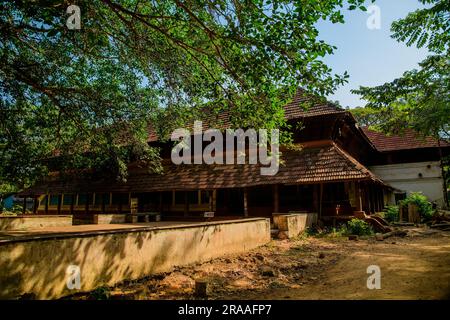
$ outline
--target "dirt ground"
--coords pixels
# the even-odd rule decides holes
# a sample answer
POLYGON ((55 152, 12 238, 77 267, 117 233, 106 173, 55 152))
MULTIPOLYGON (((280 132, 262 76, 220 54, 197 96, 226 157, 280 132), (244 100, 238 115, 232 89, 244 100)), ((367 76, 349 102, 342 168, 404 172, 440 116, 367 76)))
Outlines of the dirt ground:
POLYGON ((342 237, 313 237, 291 240, 273 240, 267 245, 244 254, 228 256, 203 263, 175 269, 171 272, 133 281, 127 281, 114 288, 100 289, 92 293, 71 297, 75 299, 96 299, 100 298, 121 299, 193 299, 195 280, 206 280, 208 284, 208 299, 450 299, 450 232, 446 232, 415 228, 410 228, 406 237, 393 237, 379 242, 372 237, 355 241, 342 237), (369 275, 366 268, 371 265, 378 265, 381 271, 381 289, 367 289, 367 280, 369 275))

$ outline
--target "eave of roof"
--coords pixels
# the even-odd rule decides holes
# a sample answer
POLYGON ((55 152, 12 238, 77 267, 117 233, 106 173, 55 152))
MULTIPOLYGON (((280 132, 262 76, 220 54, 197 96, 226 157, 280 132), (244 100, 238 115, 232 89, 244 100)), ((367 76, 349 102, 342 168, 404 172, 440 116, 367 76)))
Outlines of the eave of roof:
POLYGON ((44 194, 48 192, 59 193, 92 192, 145 192, 195 190, 204 190, 226 188, 236 188, 280 184, 310 184, 368 180, 387 186, 384 182, 378 178, 368 169, 334 143, 330 141, 321 141, 318 145, 305 147, 301 150, 294 150, 284 151, 282 155, 282 163, 277 174, 273 176, 263 176, 260 172, 261 165, 220 164, 210 165, 205 164, 177 165, 170 163, 165 163, 163 175, 148 173, 146 168, 130 168, 130 175, 127 183, 121 183, 109 181, 91 181, 73 180, 66 182, 57 180, 37 185, 21 193, 25 194, 44 194))

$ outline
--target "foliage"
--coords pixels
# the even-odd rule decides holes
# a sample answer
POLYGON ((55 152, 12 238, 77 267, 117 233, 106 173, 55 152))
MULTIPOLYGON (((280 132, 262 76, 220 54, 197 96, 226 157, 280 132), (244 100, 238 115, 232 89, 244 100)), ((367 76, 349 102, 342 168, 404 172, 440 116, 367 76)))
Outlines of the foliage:
POLYGON ((357 107, 349 110, 355 118, 358 124, 362 126, 370 127, 381 124, 380 110, 372 108, 368 107, 357 107))
POLYGON ((332 227, 328 226, 323 228, 308 228, 305 232, 305 236, 311 236, 320 238, 324 237, 329 238, 337 238, 345 236, 354 235, 364 236, 367 235, 372 235, 374 232, 372 227, 366 221, 359 219, 355 218, 345 223, 340 225, 336 227, 332 227))
POLYGON ((363 220, 355 218, 353 218, 353 219, 347 222, 347 230, 348 234, 355 235, 363 236, 364 235, 370 235, 374 233, 372 228, 368 223, 363 220))
POLYGON ((322 59, 336 48, 319 39, 316 24, 319 20, 329 20, 334 23, 344 23, 342 8, 365 10, 362 0, 339 0, 317 1, 281 1, 277 0, 235 1, 224 0, 194 1, 165 0, 153 2, 132 0, 116 1, 109 0, 75 1, 81 9, 81 30, 66 29, 67 1, 0 1, 0 159, 0 183, 12 183, 21 188, 46 173, 54 162, 62 169, 81 168, 101 169, 123 180, 127 178, 127 163, 136 160, 158 172, 158 152, 147 145, 149 123, 153 125, 157 132, 164 132, 185 123, 192 111, 202 107, 230 111, 233 122, 241 127, 251 126, 272 128, 284 125, 282 105, 291 97, 299 86, 311 93, 324 96, 346 81, 347 75, 334 75, 322 59))
POLYGON ((449 55, 450 5, 448 1, 442 0, 419 0, 423 3, 430 5, 430 7, 412 12, 405 18, 393 23, 391 29, 393 38, 406 43, 408 46, 414 44, 418 47, 425 46, 435 54, 429 56, 419 64, 419 69, 405 72, 402 77, 381 85, 373 87, 362 87, 352 92, 361 95, 363 99, 367 100, 367 112, 380 118, 376 125, 377 129, 392 133, 400 133, 407 128, 411 128, 424 135, 439 137, 450 138, 450 78, 449 55))
POLYGON ((350 233, 349 232, 346 225, 342 224, 336 227, 326 226, 322 228, 312 227, 314 228, 309 228, 304 232, 304 236, 307 237, 311 237, 309 236, 320 238, 337 238, 341 237, 346 236, 350 233))
POLYGON ((92 299, 99 300, 108 300, 110 297, 110 289, 107 287, 99 287, 90 292, 90 296, 92 299))
MULTIPOLYGON (((11 194, 17 191, 15 186, 12 185, 8 183, 1 183, 1 179, 0 181, 0 213, 2 213, 4 205, 4 201, 6 197, 7 197, 11 194)), ((1 174, 2 170, 0 165, 0 177, 2 177, 3 175, 1 174)))
POLYGON ((22 213, 23 211, 23 204, 16 204, 18 203, 14 204, 12 208, 11 207, 11 212, 18 214, 16 213, 22 213))
POLYGON ((391 206, 387 206, 384 213, 384 218, 389 222, 394 222, 399 221, 399 207, 395 205, 389 205, 391 206))
POLYGON ((436 0, 418 0, 423 4, 432 6, 426 8, 417 10, 409 14, 405 18, 395 22, 391 25, 392 37, 401 42, 405 42, 408 46, 415 45, 419 48, 426 46, 430 51, 437 52, 445 52, 448 48, 450 37, 450 22, 449 17, 450 5, 448 1, 436 0))
POLYGON ((345 227, 343 230, 342 226, 337 228, 333 227, 326 226, 322 228, 318 228, 316 225, 316 227, 312 227, 308 228, 303 232, 301 236, 305 238, 307 237, 328 238, 336 238, 345 235, 345 227))
POLYGON ((370 119, 374 128, 388 133, 401 134, 405 128, 411 128, 425 136, 442 137, 450 138, 450 81, 449 77, 450 71, 449 59, 448 55, 435 55, 429 57, 419 64, 422 69, 405 72, 402 77, 388 83, 371 88, 362 87, 354 92, 362 95, 368 102, 363 112, 356 110, 357 120, 363 120, 370 119))
POLYGON ((3 216, 17 216, 18 213, 17 212, 7 211, 0 211, 0 215, 3 216))
POLYGON ((418 206, 419 213, 422 220, 429 220, 433 215, 433 209, 431 204, 426 197, 422 193, 418 192, 413 192, 408 195, 407 198, 401 201, 401 205, 407 206, 409 204, 414 204, 418 206))

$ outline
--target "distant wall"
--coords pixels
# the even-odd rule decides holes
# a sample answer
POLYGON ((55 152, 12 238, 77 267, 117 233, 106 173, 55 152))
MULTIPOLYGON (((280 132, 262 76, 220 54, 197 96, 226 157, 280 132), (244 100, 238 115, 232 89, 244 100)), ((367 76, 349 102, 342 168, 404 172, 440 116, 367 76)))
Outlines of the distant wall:
POLYGON ((256 218, 230 221, 203 223, 191 225, 140 229, 91 233, 80 235, 52 235, 40 239, 0 240, 0 298, 14 298, 29 292, 40 299, 51 299, 78 292, 75 290, 69 290, 66 285, 68 278, 66 271, 70 265, 80 266, 81 291, 89 291, 104 285, 111 286, 127 279, 137 279, 151 274, 168 271, 173 267, 206 261, 227 254, 243 252, 265 244, 270 241, 270 219, 256 218))
POLYGON ((21 230, 36 229, 52 227, 72 226, 72 216, 68 215, 19 215, 17 216, 0 216, 0 231, 11 230, 21 230))
POLYGON ((274 226, 278 229, 280 233, 288 238, 292 238, 298 236, 302 232, 306 230, 306 228, 310 227, 317 222, 318 217, 317 213, 312 213, 290 214, 280 214, 274 213, 273 216, 274 226))
POLYGON ((126 221, 126 214, 94 214, 93 216, 93 220, 94 224, 110 224, 125 223, 126 221))
MULTIPOLYGON (((421 162, 373 166, 369 167, 370 170, 384 181, 395 188, 403 191, 407 193, 414 192, 422 192, 431 201, 436 201, 440 207, 444 204, 443 185, 443 181, 441 173, 440 163, 437 161, 432 161, 428 162, 421 162)), ((390 198, 391 204, 394 198, 390 198)))

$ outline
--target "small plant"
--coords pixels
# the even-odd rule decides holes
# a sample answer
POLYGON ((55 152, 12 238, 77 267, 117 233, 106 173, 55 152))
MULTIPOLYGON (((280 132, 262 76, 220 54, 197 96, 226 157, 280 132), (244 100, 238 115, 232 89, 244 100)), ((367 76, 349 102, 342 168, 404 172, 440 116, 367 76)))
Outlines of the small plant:
POLYGON ((331 228, 331 230, 329 234, 329 236, 333 238, 346 236, 348 233, 347 225, 343 224, 336 228, 336 227, 331 228))
POLYGON ((109 299, 110 295, 110 292, 109 288, 105 287, 100 287, 98 288, 97 288, 90 293, 90 297, 96 300, 105 300, 109 299))
POLYGON ((395 205, 392 205, 387 207, 384 213, 384 218, 389 222, 395 222, 399 220, 399 207, 395 205))
POLYGON ((348 222, 347 223, 347 229, 348 234, 355 235, 363 236, 364 235, 370 235, 374 233, 372 227, 366 222, 360 219, 355 218, 348 222))
POLYGON ((327 238, 336 238, 344 236, 347 234, 347 229, 345 225, 343 225, 336 227, 332 227, 328 226, 321 228, 308 228, 304 233, 306 237, 327 238))
POLYGON ((4 211, 0 213, 0 216, 17 216, 17 213, 9 211, 4 211))
POLYGON ((422 193, 418 192, 413 192, 409 194, 407 198, 401 201, 402 205, 406 206, 409 204, 413 204, 417 205, 418 209, 421 219, 425 221, 431 219, 433 215, 433 208, 431 204, 426 197, 422 193))
POLYGON ((14 204, 12 208, 11 207, 11 212, 18 213, 22 213, 23 211, 23 205, 21 204, 14 204))

